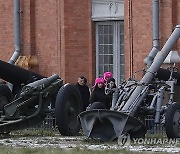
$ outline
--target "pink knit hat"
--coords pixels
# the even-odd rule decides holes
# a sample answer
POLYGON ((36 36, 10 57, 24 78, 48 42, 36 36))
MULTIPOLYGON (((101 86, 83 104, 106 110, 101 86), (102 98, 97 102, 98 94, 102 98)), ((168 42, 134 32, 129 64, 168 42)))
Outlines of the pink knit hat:
POLYGON ((95 87, 98 83, 102 83, 105 87, 105 82, 103 78, 96 78, 95 83, 93 87, 95 87))
POLYGON ((113 77, 113 74, 110 72, 105 72, 104 75, 104 80, 107 81, 108 79, 113 77))

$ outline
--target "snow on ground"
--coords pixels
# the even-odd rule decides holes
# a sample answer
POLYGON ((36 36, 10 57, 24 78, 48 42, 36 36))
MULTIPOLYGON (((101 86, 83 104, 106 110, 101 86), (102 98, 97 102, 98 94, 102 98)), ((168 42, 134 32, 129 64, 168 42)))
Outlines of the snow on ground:
POLYGON ((86 141, 86 138, 81 136, 75 137, 68 137, 56 136, 54 137, 14 137, 2 139, 0 141, 0 146, 20 147, 38 148, 41 147, 68 148, 75 148, 75 147, 91 149, 92 150, 100 150, 111 149, 115 150, 122 149, 126 149, 132 151, 145 151, 160 152, 180 153, 180 148, 175 146, 167 146, 163 145, 163 147, 161 146, 123 146, 125 147, 119 146, 116 142, 110 143, 93 143, 93 141, 90 142, 86 141))

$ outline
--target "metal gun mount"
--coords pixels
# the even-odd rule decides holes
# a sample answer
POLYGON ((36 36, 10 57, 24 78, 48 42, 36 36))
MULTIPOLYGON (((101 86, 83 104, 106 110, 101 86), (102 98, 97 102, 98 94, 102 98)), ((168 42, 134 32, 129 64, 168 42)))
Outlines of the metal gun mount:
MULTIPOLYGON (((152 114, 155 118, 155 122, 156 124, 160 123, 160 115, 165 114, 166 118, 165 126, 168 137, 180 137, 180 130, 177 128, 180 128, 180 103, 175 103, 173 99, 174 91, 174 86, 176 83, 174 78, 180 82, 180 76, 177 72, 172 74, 167 70, 161 69, 160 67, 175 43, 180 37, 180 25, 177 25, 175 29, 161 50, 159 51, 150 67, 146 70, 145 74, 142 79, 138 81, 131 79, 119 86, 116 90, 113 95, 112 105, 110 110, 104 109, 95 109, 91 110, 80 113, 79 118, 85 135, 94 139, 99 139, 103 141, 112 141, 117 138, 124 134, 130 134, 130 138, 144 137, 146 133, 146 128, 144 124, 144 119, 147 114, 152 114), (165 91, 169 91, 169 98, 168 103, 164 106, 162 106, 163 102, 163 98, 165 91), (161 81, 165 76, 169 76, 169 74, 174 75, 170 81, 161 81)), ((169 77, 166 78, 169 79, 169 77)))

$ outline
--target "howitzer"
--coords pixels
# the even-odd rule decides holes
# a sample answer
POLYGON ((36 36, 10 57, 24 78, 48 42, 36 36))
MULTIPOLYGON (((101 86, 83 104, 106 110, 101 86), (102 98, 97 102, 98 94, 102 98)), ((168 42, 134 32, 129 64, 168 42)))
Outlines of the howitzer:
POLYGON ((56 119, 56 123, 54 123, 54 128, 56 124, 61 135, 76 135, 80 129, 80 125, 77 119, 78 114, 82 111, 82 103, 81 96, 78 90, 75 86, 68 83, 63 85, 63 80, 56 74, 46 78, 44 76, 5 62, 0 60, 0 78, 12 84, 12 92, 9 88, 6 83, 2 82, 0 84, 0 133, 10 132, 10 131, 22 129, 30 127, 41 122, 45 118, 47 114, 52 113, 56 119))
MULTIPOLYGON (((7 119, 11 117, 14 119, 19 119, 21 114, 19 113, 22 106, 24 113, 24 111, 25 106, 31 107, 31 106, 33 107, 38 104, 41 103, 48 101, 50 101, 47 99, 50 99, 55 92, 59 89, 62 84, 62 80, 58 80, 59 78, 59 76, 58 75, 54 75, 47 78, 44 78, 40 80, 38 80, 23 87, 18 99, 16 99, 12 102, 11 103, 4 106, 5 116, 7 119)), ((45 105, 50 105, 50 102, 47 104, 45 105)))
POLYGON ((146 71, 143 77, 140 81, 134 80, 136 79, 131 79, 119 86, 116 90, 113 95, 112 105, 110 110, 104 109, 98 109, 94 108, 93 110, 87 111, 82 112, 79 116, 83 131, 86 136, 104 141, 111 141, 125 134, 130 134, 130 138, 144 137, 146 133, 146 128, 144 124, 144 118, 147 113, 155 116, 155 122, 159 123, 160 114, 166 114, 166 119, 165 126, 168 137, 180 137, 180 129, 179 131, 180 123, 180 103, 174 103, 173 97, 174 91, 174 86, 178 80, 175 79, 175 75, 179 80, 179 76, 173 72, 171 73, 168 72, 165 76, 172 75, 171 80, 165 81, 161 81, 162 78, 165 78, 157 71, 167 72, 160 68, 160 67, 175 43, 180 37, 180 25, 177 25, 175 29, 167 41, 162 49, 158 53, 155 58, 153 62, 146 71), (166 89, 169 93, 169 99, 167 105, 164 107, 162 107, 163 100, 162 97, 166 89))
POLYGON ((50 110, 48 110, 48 107, 54 99, 53 97, 57 94, 58 89, 62 86, 62 81, 59 77, 58 75, 54 75, 47 78, 45 78, 38 80, 23 87, 19 97, 10 103, 4 106, 4 110, 5 116, 1 116, 0 132, 8 132, 13 130, 17 130, 26 128, 38 123, 43 120, 48 112, 53 112, 50 110))

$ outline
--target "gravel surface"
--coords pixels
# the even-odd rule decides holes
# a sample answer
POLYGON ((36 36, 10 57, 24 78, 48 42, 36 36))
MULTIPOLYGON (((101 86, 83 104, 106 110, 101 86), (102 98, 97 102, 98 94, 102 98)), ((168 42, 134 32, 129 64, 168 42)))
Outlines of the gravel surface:
POLYGON ((144 145, 146 146, 142 145, 138 146, 139 145, 131 146, 119 146, 117 142, 107 143, 103 143, 95 141, 95 142, 83 136, 71 137, 63 137, 59 135, 58 135, 54 137, 15 137, 5 138, 0 140, 0 146, 20 147, 38 148, 41 147, 68 148, 74 148, 78 147, 81 148, 85 148, 93 150, 102 150, 111 149, 115 150, 122 149, 126 149, 132 151, 144 151, 161 152, 180 153, 180 149, 178 146, 174 145, 175 146, 159 145, 150 145, 152 146, 144 145))

